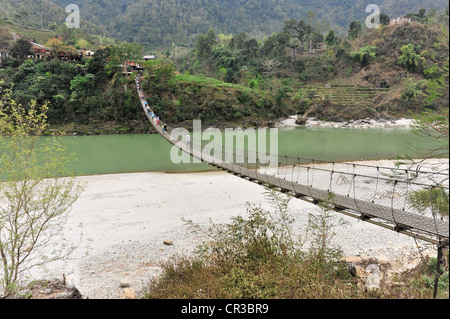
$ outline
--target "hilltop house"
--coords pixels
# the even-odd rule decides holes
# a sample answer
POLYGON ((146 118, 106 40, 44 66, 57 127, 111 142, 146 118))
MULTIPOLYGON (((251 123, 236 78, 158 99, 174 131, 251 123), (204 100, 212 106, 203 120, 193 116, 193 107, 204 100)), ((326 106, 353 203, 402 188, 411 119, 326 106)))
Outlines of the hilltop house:
POLYGON ((391 27, 393 25, 397 25, 407 23, 411 23, 411 18, 404 18, 398 17, 390 20, 390 23, 391 27))

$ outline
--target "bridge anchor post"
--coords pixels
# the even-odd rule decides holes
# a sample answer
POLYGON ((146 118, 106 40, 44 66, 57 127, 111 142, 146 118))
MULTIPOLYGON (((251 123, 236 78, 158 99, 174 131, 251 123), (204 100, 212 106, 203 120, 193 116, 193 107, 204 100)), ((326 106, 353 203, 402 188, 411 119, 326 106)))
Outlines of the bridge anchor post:
POLYGON ((439 245, 437 247, 437 252, 436 271, 434 284, 433 291, 433 299, 436 299, 438 290, 439 280, 442 274, 441 269, 442 254, 443 246, 440 242, 439 245))

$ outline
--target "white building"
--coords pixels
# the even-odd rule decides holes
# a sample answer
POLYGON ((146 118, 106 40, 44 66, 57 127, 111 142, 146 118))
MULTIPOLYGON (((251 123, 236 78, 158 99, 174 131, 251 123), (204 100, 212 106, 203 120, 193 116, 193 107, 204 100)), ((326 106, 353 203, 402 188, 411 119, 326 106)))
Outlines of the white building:
POLYGON ((404 18, 398 17, 390 20, 390 25, 395 25, 407 23, 411 23, 411 18, 404 18))

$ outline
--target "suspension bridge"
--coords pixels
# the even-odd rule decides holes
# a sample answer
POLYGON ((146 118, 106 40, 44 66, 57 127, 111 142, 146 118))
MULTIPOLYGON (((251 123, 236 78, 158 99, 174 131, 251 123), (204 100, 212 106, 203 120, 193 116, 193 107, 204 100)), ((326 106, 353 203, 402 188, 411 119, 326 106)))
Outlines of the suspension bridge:
POLYGON ((257 153, 239 151, 235 148, 222 150, 221 154, 231 154, 236 161, 225 160, 222 156, 212 155, 204 150, 201 144, 189 143, 170 136, 171 129, 161 122, 155 121, 155 114, 151 107, 147 105, 140 87, 140 80, 135 78, 143 110, 155 130, 165 139, 180 151, 205 163, 245 179, 271 188, 309 202, 327 207, 339 213, 437 245, 440 249, 449 247, 449 221, 441 217, 442 208, 448 210, 449 176, 447 165, 436 167, 383 167, 351 162, 329 162, 277 154, 277 164, 275 168, 258 161, 261 155, 257 153), (447 198, 447 206, 439 205, 439 201, 431 199, 426 208, 414 202, 418 198, 424 201, 424 196, 447 198))

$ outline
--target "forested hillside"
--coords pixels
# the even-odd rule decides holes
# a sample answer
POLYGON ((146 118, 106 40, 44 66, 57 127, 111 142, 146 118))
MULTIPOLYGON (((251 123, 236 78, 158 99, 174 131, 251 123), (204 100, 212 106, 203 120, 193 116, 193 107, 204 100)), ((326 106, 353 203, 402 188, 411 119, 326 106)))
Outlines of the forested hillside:
MULTIPOLYGON (((322 120, 343 121, 381 117, 403 117, 422 112, 427 108, 438 111, 448 108, 448 26, 449 15, 448 6, 437 11, 422 9, 405 14, 413 19, 411 23, 390 26, 388 18, 379 29, 367 29, 358 21, 352 21, 343 35, 332 29, 323 34, 323 26, 311 14, 305 19, 290 19, 283 21, 278 31, 261 40, 249 33, 241 32, 234 35, 227 35, 211 29, 195 38, 193 47, 184 54, 173 55, 170 48, 166 48, 167 55, 160 54, 157 60, 145 63, 143 85, 149 103, 169 124, 187 126, 193 118, 199 118, 216 127, 239 125, 248 126, 269 126, 281 118, 297 114, 299 118, 316 117, 322 120)), ((123 69, 118 67, 128 61, 140 61, 145 51, 139 43, 107 41, 103 38, 94 36, 84 29, 70 29, 63 25, 53 27, 51 33, 22 27, 24 38, 12 45, 12 31, 19 30, 19 25, 0 21, 0 43, 9 43, 11 55, 0 63, 1 89, 12 89, 14 99, 25 106, 35 99, 39 105, 50 102, 49 120, 58 127, 67 127, 67 131, 107 133, 146 132, 150 127, 142 116, 133 86, 133 75, 123 75, 123 69), (73 51, 90 45, 97 50, 93 58, 69 61, 62 61, 51 55, 45 59, 27 60, 20 43, 46 36, 50 38, 46 46, 73 51)), ((131 8, 123 6, 123 11, 127 14, 131 8)), ((122 23, 124 29, 134 24, 122 23)), ((143 1, 135 1, 136 9, 143 1)), ((111 20, 111 24, 118 23, 116 18, 111 20)), ((88 2, 94 6, 102 3, 88 2)), ((117 5, 125 2, 116 0, 117 5)))
MULTIPOLYGON (((189 1, 179 0, 81 0, 77 1, 81 10, 82 28, 87 28, 92 33, 117 39, 121 41, 137 42, 148 48, 192 45, 198 36, 213 28, 218 33, 231 34, 246 33, 259 40, 281 30, 284 21, 291 19, 308 19, 318 25, 323 33, 331 29, 341 35, 345 34, 351 21, 356 20, 364 22, 369 13, 365 12, 368 2, 361 0, 332 0, 324 2, 309 0, 193 0, 189 1)), ((16 23, 39 28, 45 28, 55 23, 59 24, 63 22, 65 16, 64 7, 74 1, 68 0, 0 0, 0 16, 16 23)), ((447 5, 447 0, 403 0, 399 1, 389 0, 382 0, 377 2, 382 12, 390 17, 402 16, 410 12, 417 12, 420 8, 429 9, 441 9, 447 5)))

